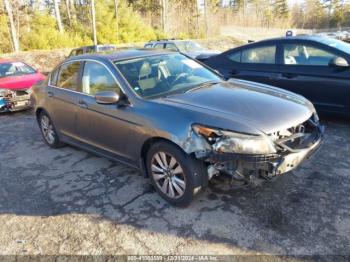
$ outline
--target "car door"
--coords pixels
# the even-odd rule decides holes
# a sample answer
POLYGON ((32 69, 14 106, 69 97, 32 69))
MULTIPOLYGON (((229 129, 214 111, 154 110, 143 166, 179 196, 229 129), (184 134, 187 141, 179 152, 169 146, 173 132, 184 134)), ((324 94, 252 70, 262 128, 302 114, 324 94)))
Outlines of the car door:
POLYGON ((81 63, 78 61, 66 62, 51 73, 49 84, 46 90, 49 102, 48 105, 48 112, 58 132, 64 135, 71 137, 76 138, 77 134, 76 129, 76 115, 78 108, 78 102, 80 98, 79 92, 81 88, 80 78, 81 70, 81 63))
MULTIPOLYGON (((225 59, 213 58, 219 60, 221 60, 216 62, 220 64, 218 70, 222 74, 227 78, 236 78, 248 80, 262 83, 267 84, 275 84, 272 75, 278 72, 278 65, 276 64, 277 50, 277 45, 273 43, 266 43, 262 44, 250 46, 236 50, 223 54, 225 59)), ((223 55, 219 55, 219 57, 223 55)))
POLYGON ((80 140, 90 145, 98 148, 110 153, 118 155, 121 161, 132 162, 133 151, 131 146, 133 138, 133 132, 135 125, 132 121, 130 111, 132 108, 128 106, 120 106, 116 104, 98 104, 95 99, 95 94, 104 91, 113 91, 118 93, 122 98, 123 94, 116 79, 105 65, 99 62, 90 60, 85 62, 82 77, 82 96, 79 102, 80 106, 78 111, 77 124, 80 140))
POLYGON ((315 43, 299 41, 300 42, 284 42, 281 46, 281 61, 280 74, 275 76, 277 86, 302 95, 311 100, 320 111, 337 112, 345 112, 349 110, 350 96, 350 67, 342 68, 329 65, 333 58, 345 56, 343 54, 330 47, 315 43))

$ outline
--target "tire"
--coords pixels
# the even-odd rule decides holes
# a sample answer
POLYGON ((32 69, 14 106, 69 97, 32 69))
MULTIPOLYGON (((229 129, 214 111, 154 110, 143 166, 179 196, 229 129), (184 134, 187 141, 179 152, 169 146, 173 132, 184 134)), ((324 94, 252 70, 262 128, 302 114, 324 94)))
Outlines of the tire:
POLYGON ((45 142, 49 147, 54 148, 59 148, 63 146, 64 145, 60 140, 52 121, 48 114, 44 111, 42 111, 38 117, 38 121, 41 133, 45 142))
POLYGON ((188 155, 176 146, 165 142, 158 142, 152 145, 147 154, 146 161, 146 166, 148 174, 154 187, 161 197, 171 204, 177 206, 188 206, 191 202, 195 194, 195 188, 197 184, 195 176, 199 176, 203 174, 203 171, 198 163, 199 160, 195 159, 188 155))

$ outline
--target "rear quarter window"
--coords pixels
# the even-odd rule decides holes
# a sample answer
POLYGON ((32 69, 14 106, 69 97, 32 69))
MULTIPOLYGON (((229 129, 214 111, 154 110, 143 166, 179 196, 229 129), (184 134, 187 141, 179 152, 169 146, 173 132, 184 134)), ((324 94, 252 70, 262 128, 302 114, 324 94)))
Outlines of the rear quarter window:
POLYGON ((234 62, 240 63, 241 61, 241 51, 237 51, 239 52, 235 52, 228 55, 227 56, 228 59, 234 62))
POLYGON ((57 81, 58 73, 59 69, 55 69, 57 70, 52 71, 50 75, 50 85, 57 86, 57 81))

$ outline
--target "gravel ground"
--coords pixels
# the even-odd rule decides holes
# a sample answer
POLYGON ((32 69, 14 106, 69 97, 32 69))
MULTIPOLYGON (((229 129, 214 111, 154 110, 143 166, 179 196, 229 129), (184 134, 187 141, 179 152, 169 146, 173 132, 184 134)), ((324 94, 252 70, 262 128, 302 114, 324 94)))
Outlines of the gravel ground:
POLYGON ((209 187, 197 197, 189 208, 177 208, 170 206, 155 193, 150 184, 139 172, 119 163, 114 163, 68 146, 58 150, 49 149, 42 140, 36 123, 31 112, 0 115, 0 254, 45 254, 49 255, 66 254, 102 254, 106 255, 127 254, 211 254, 215 255, 236 254, 309 255, 350 255, 350 121, 326 121, 326 140, 318 155, 298 170, 284 176, 274 182, 257 187, 233 188, 222 178, 215 179, 209 187))

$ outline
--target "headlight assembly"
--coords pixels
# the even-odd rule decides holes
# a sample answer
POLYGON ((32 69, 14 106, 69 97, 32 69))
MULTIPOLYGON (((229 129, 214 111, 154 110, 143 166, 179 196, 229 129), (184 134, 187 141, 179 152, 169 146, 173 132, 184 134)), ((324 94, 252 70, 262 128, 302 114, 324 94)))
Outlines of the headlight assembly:
POLYGON ((218 129, 216 129, 198 125, 194 125, 193 130, 199 135, 203 136, 212 147, 216 151, 222 153, 228 153, 251 154, 271 154, 276 153, 276 149, 272 141, 267 136, 257 135, 249 135, 218 129))

